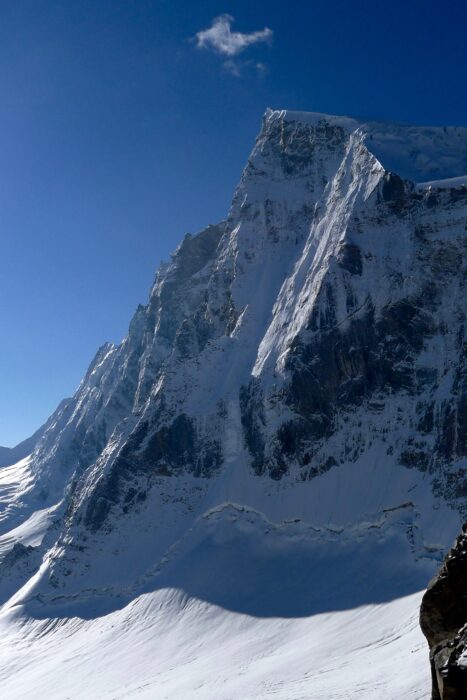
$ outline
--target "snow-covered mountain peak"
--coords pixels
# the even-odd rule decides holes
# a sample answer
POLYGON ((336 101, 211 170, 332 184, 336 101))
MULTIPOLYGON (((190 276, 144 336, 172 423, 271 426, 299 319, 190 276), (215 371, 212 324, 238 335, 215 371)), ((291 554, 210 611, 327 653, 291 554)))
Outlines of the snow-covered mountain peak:
POLYGON ((346 604, 373 610, 375 602, 389 603, 391 590, 404 597, 421 587, 458 528, 466 505, 465 379, 463 333, 465 317, 464 254, 467 190, 461 175, 467 171, 466 129, 401 126, 280 110, 267 112, 225 220, 183 240, 168 263, 161 264, 146 304, 138 307, 122 344, 101 347, 74 396, 55 411, 30 456, 0 478, 0 553, 4 556, 0 592, 8 625, 29 616, 63 621, 72 614, 87 621, 108 613, 124 625, 129 611, 163 606, 184 621, 180 600, 191 599, 241 615, 343 610, 336 591, 358 571, 359 595, 349 590, 346 604), (280 602, 274 590, 266 599, 262 590, 271 572, 293 601, 280 602), (336 576, 331 595, 318 583, 331 567, 336 576), (219 582, 230 581, 222 596, 204 572, 214 572, 219 582), (232 579, 238 569, 249 573, 237 595, 232 579), (367 571, 380 572, 370 586, 364 583, 367 571), (312 581, 312 561, 320 561, 317 576, 312 581), (287 573, 287 556, 294 565, 287 573))

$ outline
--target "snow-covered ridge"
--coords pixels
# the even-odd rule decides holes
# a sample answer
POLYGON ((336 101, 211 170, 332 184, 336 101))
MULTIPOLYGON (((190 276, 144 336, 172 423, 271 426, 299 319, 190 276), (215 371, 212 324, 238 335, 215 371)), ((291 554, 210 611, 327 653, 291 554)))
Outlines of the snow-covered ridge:
POLYGON ((274 110, 268 107, 263 118, 270 123, 279 122, 298 122, 309 125, 314 126, 324 122, 334 126, 338 126, 344 128, 349 134, 360 126, 361 122, 353 118, 345 116, 331 115, 324 113, 287 110, 274 110))
POLYGON ((398 174, 402 177, 417 182, 428 180, 441 180, 464 176, 467 172, 467 127, 450 126, 446 127, 417 126, 383 121, 359 120, 344 116, 339 116, 316 113, 268 109, 265 115, 265 121, 281 123, 294 122, 310 125, 314 128, 320 125, 326 124, 343 129, 349 134, 357 129, 362 130, 366 137, 365 141, 368 148, 382 164, 385 168, 398 174))
POLYGON ((456 177, 430 181, 428 182, 418 183, 418 187, 421 189, 425 188, 442 189, 453 189, 467 186, 467 175, 466 175, 456 177))

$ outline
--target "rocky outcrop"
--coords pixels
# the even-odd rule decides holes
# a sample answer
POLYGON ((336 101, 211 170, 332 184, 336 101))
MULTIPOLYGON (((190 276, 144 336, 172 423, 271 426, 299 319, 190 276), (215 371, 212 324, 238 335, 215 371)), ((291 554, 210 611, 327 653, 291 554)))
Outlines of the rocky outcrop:
POLYGON ((457 539, 455 544, 448 554, 444 563, 438 574, 431 582, 422 601, 420 616, 420 625, 429 643, 432 680, 432 700, 465 700, 467 696, 467 524, 464 524, 462 533, 457 539))

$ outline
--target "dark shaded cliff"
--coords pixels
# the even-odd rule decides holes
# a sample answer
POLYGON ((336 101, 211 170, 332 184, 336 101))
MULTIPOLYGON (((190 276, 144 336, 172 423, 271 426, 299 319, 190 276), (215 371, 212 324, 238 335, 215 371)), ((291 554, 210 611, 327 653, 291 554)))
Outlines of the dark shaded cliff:
POLYGON ((432 678, 432 700, 465 700, 467 696, 467 522, 454 546, 448 554, 444 563, 436 577, 432 580, 422 601, 420 616, 420 624, 430 646, 430 659, 432 678))

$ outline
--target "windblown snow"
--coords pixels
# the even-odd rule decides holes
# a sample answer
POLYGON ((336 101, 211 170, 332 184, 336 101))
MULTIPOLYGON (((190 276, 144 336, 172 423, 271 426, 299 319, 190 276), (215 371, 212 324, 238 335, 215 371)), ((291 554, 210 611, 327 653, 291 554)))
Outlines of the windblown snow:
POLYGON ((466 507, 465 378, 463 359, 465 235, 467 216, 467 129, 455 127, 420 127, 369 122, 311 113, 268 110, 225 221, 184 239, 169 262, 160 266, 147 305, 138 308, 123 343, 101 347, 73 397, 61 404, 35 439, 33 453, 0 470, 0 683, 2 698, 52 700, 259 700, 272 697, 285 700, 426 700, 430 691, 428 652, 417 622, 422 593, 459 528, 466 507))

